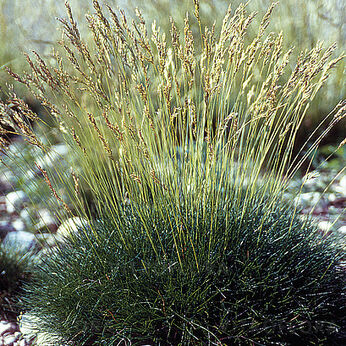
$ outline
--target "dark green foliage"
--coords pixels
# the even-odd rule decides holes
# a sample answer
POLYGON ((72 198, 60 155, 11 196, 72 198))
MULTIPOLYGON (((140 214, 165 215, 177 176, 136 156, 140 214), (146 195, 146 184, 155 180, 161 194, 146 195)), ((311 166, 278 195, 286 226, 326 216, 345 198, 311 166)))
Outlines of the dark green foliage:
POLYGON ((203 218, 181 206, 182 225, 187 231, 177 240, 181 264, 179 260, 172 236, 173 232, 170 221, 173 215, 163 215, 154 208, 142 208, 141 215, 145 212, 152 221, 151 236, 162 243, 162 252, 154 253, 143 229, 143 224, 137 214, 127 208, 119 219, 127 238, 127 248, 121 245, 115 226, 104 222, 95 225, 97 232, 86 229, 67 243, 65 247, 49 256, 37 270, 34 281, 26 287, 25 305, 32 315, 41 319, 40 330, 60 335, 65 342, 70 341, 76 345, 125 345, 129 339, 133 344, 198 345, 215 344, 219 341, 226 345, 267 344, 274 342, 291 345, 325 342, 333 343, 344 312, 343 288, 345 275, 337 266, 341 257, 331 240, 320 235, 309 222, 304 222, 286 205, 278 204, 270 213, 265 204, 258 205, 248 202, 242 217, 242 206, 230 206, 218 212, 216 217, 210 214, 207 207, 203 218), (191 230, 197 227, 197 218, 200 237, 195 239, 196 255, 189 245, 188 234, 196 234, 191 230))
POLYGON ((21 284, 28 279, 32 262, 32 256, 29 252, 16 248, 13 246, 5 246, 0 243, 0 314, 6 313, 5 314, 14 312, 15 307, 13 304, 15 296, 19 292, 21 284))
POLYGON ((10 246, 5 246, 2 244, 0 244, 0 292, 5 291, 9 291, 18 287, 19 282, 25 275, 28 269, 30 261, 30 256, 27 252, 17 248, 10 246))

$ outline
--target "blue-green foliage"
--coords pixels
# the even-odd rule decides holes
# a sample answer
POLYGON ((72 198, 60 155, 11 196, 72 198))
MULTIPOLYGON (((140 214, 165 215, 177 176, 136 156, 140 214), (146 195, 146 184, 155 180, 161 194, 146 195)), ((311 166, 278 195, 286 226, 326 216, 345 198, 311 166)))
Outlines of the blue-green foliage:
POLYGON ((292 344, 296 342, 330 340, 335 336, 343 311, 342 295, 344 272, 339 272, 337 264, 341 256, 332 239, 319 234, 309 222, 301 220, 289 206, 279 203, 269 211, 266 203, 259 204, 247 202, 245 210, 242 205, 228 205, 219 208, 218 212, 208 215, 208 206, 204 207, 204 218, 199 212, 190 213, 186 206, 167 208, 172 214, 142 206, 143 210, 135 212, 130 206, 124 207, 117 224, 124 228, 120 231, 126 238, 126 247, 122 245, 116 225, 104 222, 95 225, 96 233, 87 228, 71 238, 61 250, 51 254, 37 270, 34 281, 27 286, 25 302, 31 313, 41 319, 41 330, 59 335, 64 342, 72 340, 78 344, 114 345, 122 340, 130 340, 135 344, 145 341, 163 345, 198 344, 221 341, 227 344, 246 344, 251 341, 262 343, 277 342, 292 344), (162 244, 161 252, 155 252, 148 239, 139 215, 143 215, 144 209, 152 224, 151 237, 162 244), (171 219, 178 209, 180 213, 182 227, 181 238, 174 241, 171 219), (194 240, 195 249, 190 245, 189 234, 199 238, 194 240))

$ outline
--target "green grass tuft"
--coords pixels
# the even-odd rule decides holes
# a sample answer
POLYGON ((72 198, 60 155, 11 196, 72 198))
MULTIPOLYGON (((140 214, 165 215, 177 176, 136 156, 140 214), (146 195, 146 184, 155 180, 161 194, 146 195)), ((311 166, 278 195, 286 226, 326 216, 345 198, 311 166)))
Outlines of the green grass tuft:
MULTIPOLYGON (((93 0, 93 14, 85 15, 90 35, 80 32, 70 6, 66 2, 67 18, 60 20, 64 36, 49 60, 36 52, 27 58, 31 72, 22 76, 9 70, 13 78, 24 85, 50 112, 49 118, 71 154, 66 156, 66 165, 45 165, 37 161, 27 163, 46 183, 57 204, 56 215, 62 219, 78 216, 85 221, 85 227, 39 265, 34 283, 28 283, 25 305, 36 329, 64 345, 69 341, 77 345, 130 343, 179 344, 218 344, 271 343, 324 342, 337 332, 343 305, 342 291, 344 274, 337 269, 341 256, 334 239, 324 239, 309 222, 300 219, 297 206, 281 205, 280 197, 294 175, 306 163, 308 167, 321 140, 346 116, 346 104, 342 100, 320 124, 326 126, 321 135, 318 131, 301 147, 300 156, 294 155, 294 145, 310 105, 328 79, 334 67, 341 64, 343 56, 335 56, 335 44, 324 49, 321 42, 299 53, 299 58, 292 60, 294 50, 284 48, 282 32, 272 33, 267 30, 275 3, 260 18, 255 31, 250 30, 257 17, 243 5, 228 9, 220 27, 207 27, 197 0, 193 11, 183 19, 183 27, 171 19, 169 30, 160 30, 155 22, 148 25, 139 9, 133 22, 123 11, 117 12, 93 0)), ((38 131, 47 125, 11 91, 8 102, 0 102, 0 130, 6 133, 7 123, 31 145, 35 154, 48 154, 52 146, 45 131, 38 131)), ((0 143, 5 151, 8 143, 0 143)))
POLYGON ((36 272, 34 281, 26 286, 25 306, 30 308, 30 314, 40 320, 40 330, 60 337, 62 344, 72 340, 74 345, 116 345, 123 340, 124 345, 130 340, 134 345, 143 342, 166 345, 210 344, 240 344, 280 342, 286 344, 331 341, 339 329, 345 306, 342 292, 346 273, 337 268, 341 256, 332 239, 319 235, 309 221, 304 221, 289 207, 278 202, 269 213, 266 203, 259 204, 254 200, 251 204, 247 200, 245 216, 241 205, 230 205, 218 209, 216 214, 205 206, 205 216, 172 206, 172 213, 163 214, 161 209, 142 207, 140 212, 128 206, 121 217, 122 232, 128 234, 127 249, 123 246, 112 222, 102 222, 94 226, 98 232, 85 230, 72 238, 65 247, 48 257, 36 272), (179 259, 170 228, 174 213, 180 211, 181 225, 186 229, 180 242, 182 246, 179 259), (153 225, 149 231, 153 240, 162 244, 160 253, 155 253, 144 232, 145 226, 140 218, 143 213, 147 213, 153 225), (195 248, 191 247, 189 237, 196 237, 198 227, 198 238, 194 242, 195 248), (196 256, 199 264, 196 269, 196 256))

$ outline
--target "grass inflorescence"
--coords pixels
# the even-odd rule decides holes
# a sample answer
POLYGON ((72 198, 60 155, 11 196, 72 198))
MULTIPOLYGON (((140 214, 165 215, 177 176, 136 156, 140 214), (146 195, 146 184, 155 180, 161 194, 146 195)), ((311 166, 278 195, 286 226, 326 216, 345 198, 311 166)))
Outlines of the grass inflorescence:
MULTIPOLYGON (((337 54, 344 54, 345 41, 346 35, 343 29, 344 21, 345 3, 337 0, 309 0, 302 2, 298 0, 286 0, 279 2, 272 14, 268 30, 275 32, 284 31, 283 47, 287 50, 294 46, 289 64, 293 69, 300 52, 306 49, 309 50, 315 46, 317 42, 322 41, 327 45, 335 43, 337 54)), ((345 66, 344 62, 340 62, 336 67, 326 82, 327 86, 319 91, 308 110, 300 131, 297 146, 297 150, 308 137, 310 133, 324 118, 338 101, 345 98, 344 72, 345 66)), ((168 0, 149 0, 140 5, 146 18, 152 20, 160 18, 160 25, 166 33, 170 30, 169 16, 176 18, 176 25, 181 29, 184 25, 183 19, 187 11, 194 14, 195 8, 194 2, 189 0, 178 0, 173 2, 168 0)), ((228 0, 214 0, 208 2, 202 1, 199 6, 200 16, 203 20, 203 24, 211 27, 214 23, 218 29, 221 25, 223 14, 229 4, 228 0)), ((264 12, 274 0, 254 0, 247 3, 248 12, 264 12)), ((335 126, 332 135, 327 136, 324 141, 333 142, 342 139, 344 134, 345 120, 335 126)), ((244 38, 247 45, 251 41, 261 21, 261 16, 257 15, 253 21, 255 25, 248 27, 248 34, 244 38)), ((192 30, 195 34, 200 31, 198 24, 192 23, 192 30)), ((237 0, 231 2, 234 8, 244 1, 237 0)), ((197 34, 196 37, 195 44, 201 44, 197 34)), ((131 3, 132 7, 139 5, 131 3)))
MULTIPOLYGON (((154 21, 149 28, 140 10, 136 9, 136 19, 131 22, 123 11, 115 12, 110 6, 104 9, 94 0, 94 13, 85 16, 94 42, 86 42, 79 30, 70 6, 66 4, 68 18, 59 20, 65 33, 49 61, 37 53, 26 57, 32 72, 21 75, 9 70, 12 77, 27 87, 48 110, 71 154, 66 160, 72 168, 68 173, 58 166, 44 167, 34 161, 32 165, 46 182, 60 209, 61 217, 80 216, 86 224, 38 267, 35 280, 27 288, 26 307, 34 318, 37 330, 48 333, 62 342, 111 344, 147 341, 176 344, 270 342, 294 342, 299 339, 320 342, 337 332, 341 313, 343 272, 339 271, 340 249, 331 238, 319 236, 312 224, 298 216, 299 206, 282 204, 281 197, 291 178, 314 152, 322 139, 345 115, 345 102, 339 102, 323 122, 327 124, 323 134, 310 138, 312 144, 301 149, 304 154, 294 158, 293 149, 297 135, 310 104, 343 56, 333 57, 335 44, 325 48, 318 42, 311 50, 301 52, 292 70, 289 63, 293 49, 284 50, 282 33, 266 33, 275 4, 271 5, 260 21, 254 36, 248 33, 257 13, 248 13, 246 5, 228 9, 220 28, 204 26, 198 0, 194 2, 194 12, 185 16, 182 31, 171 17, 169 32, 163 32, 154 21), (193 22, 201 30, 196 34, 192 29, 193 22), (63 194, 56 186, 65 186, 63 194)), ((46 153, 50 146, 49 140, 43 142, 36 130, 43 122, 11 91, 9 103, 0 103, 1 123, 11 125, 37 152, 46 153)))

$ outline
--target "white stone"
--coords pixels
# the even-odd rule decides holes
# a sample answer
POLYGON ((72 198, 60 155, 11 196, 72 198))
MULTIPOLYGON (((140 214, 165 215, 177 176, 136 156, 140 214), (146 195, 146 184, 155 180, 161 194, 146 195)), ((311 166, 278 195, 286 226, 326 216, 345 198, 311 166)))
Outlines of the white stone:
POLYGON ((308 193, 303 193, 298 196, 297 196, 299 203, 305 206, 309 205, 309 206, 313 207, 314 206, 319 202, 321 195, 320 193, 316 192, 306 192, 308 193))
POLYGON ((14 335, 16 339, 16 341, 19 340, 22 334, 19 332, 15 332, 14 335))
POLYGON ((46 245, 50 247, 57 245, 57 242, 62 240, 61 237, 55 235, 50 233, 40 233, 42 234, 37 234, 36 237, 37 241, 44 246, 46 245))
POLYGON ((59 227, 56 234, 62 237, 66 237, 73 233, 75 233, 79 231, 79 229, 83 228, 83 226, 87 224, 87 220, 77 217, 72 217, 63 222, 59 227))
POLYGON ((12 213, 16 211, 27 199, 27 197, 24 191, 18 190, 20 191, 15 191, 11 192, 6 195, 6 205, 8 213, 12 213))
POLYGON ((31 248, 35 245, 35 235, 31 233, 23 231, 19 231, 15 232, 11 232, 7 234, 3 241, 4 245, 17 247, 18 248, 22 249, 27 250, 31 248))
POLYGON ((0 326, 0 335, 1 335, 8 331, 9 329, 8 323, 7 323, 3 321, 1 321, 0 326))
POLYGON ((9 170, 5 171, 7 172, 2 173, 1 181, 6 184, 10 184, 11 186, 15 183, 17 179, 13 172, 9 170))
POLYGON ((7 346, 12 346, 15 341, 16 341, 16 337, 13 335, 9 335, 5 337, 4 338, 4 342, 3 340, 4 344, 2 345, 7 346))
POLYGON ((38 212, 40 220, 35 226, 35 230, 37 231, 48 228, 49 230, 51 227, 51 226, 56 224, 56 221, 54 217, 48 209, 43 209, 38 212))
POLYGON ((0 335, 3 336, 7 333, 13 333, 16 329, 16 325, 14 323, 3 321, 1 321, 0 326, 0 335))
POLYGON ((38 165, 42 167, 43 168, 48 168, 53 166, 56 161, 62 158, 66 155, 68 154, 68 148, 66 145, 62 144, 58 144, 51 147, 51 150, 45 155, 37 160, 38 165))
POLYGON ((345 175, 340 179, 339 184, 338 183, 335 187, 335 191, 343 195, 344 197, 346 194, 346 175, 345 175))
POLYGON ((25 175, 25 179, 30 180, 34 179, 36 175, 36 172, 30 169, 29 171, 28 169, 25 175))
POLYGON ((313 171, 307 174, 302 178, 304 186, 305 187, 309 189, 311 189, 315 187, 318 182, 319 176, 320 178, 320 173, 316 171, 313 171))
POLYGON ((328 201, 330 202, 334 202, 337 198, 335 194, 333 193, 331 193, 327 195, 328 201))
POLYGON ((320 221, 318 224, 319 229, 323 231, 329 231, 332 226, 332 223, 328 221, 320 221))
POLYGON ((27 209, 23 209, 20 213, 19 215, 22 221, 27 225, 31 225, 32 223, 32 217, 31 215, 27 209))
POLYGON ((22 219, 17 219, 12 222, 12 226, 14 227, 16 231, 24 231, 26 227, 25 228, 25 224, 22 219))
POLYGON ((54 218, 51 213, 48 209, 40 209, 38 213, 41 219, 45 221, 46 223, 50 223, 50 222, 54 221, 54 218))
POLYGON ((338 229, 338 233, 339 232, 343 234, 346 234, 346 226, 342 226, 338 229))
POLYGON ((38 330, 38 325, 40 325, 40 321, 37 317, 33 316, 29 313, 22 314, 20 325, 20 330, 24 336, 30 339, 35 337, 35 346, 53 346, 61 344, 61 339, 55 335, 50 333, 43 333, 38 330))
POLYGON ((21 339, 23 340, 20 340, 19 345, 20 346, 27 346, 27 343, 25 339, 21 339))

